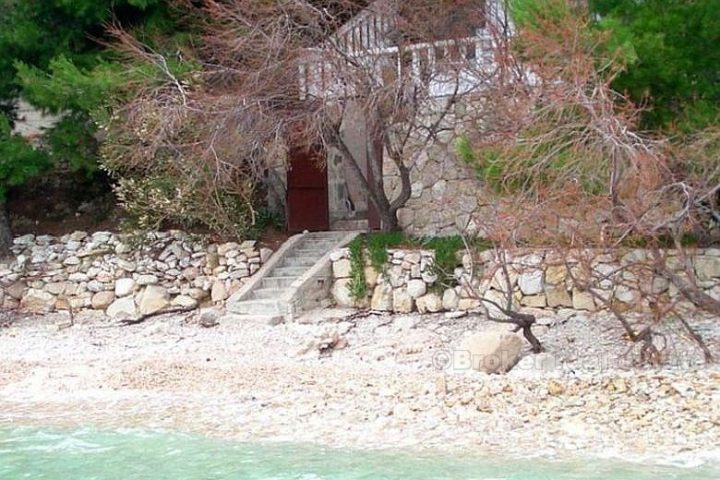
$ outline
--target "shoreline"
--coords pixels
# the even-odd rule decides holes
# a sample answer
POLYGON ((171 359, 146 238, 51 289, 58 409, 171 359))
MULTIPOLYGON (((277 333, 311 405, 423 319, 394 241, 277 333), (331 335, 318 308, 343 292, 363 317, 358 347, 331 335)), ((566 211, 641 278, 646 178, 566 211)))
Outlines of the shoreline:
MULTIPOLYGON (((434 351, 451 347, 472 322, 476 330, 491 327, 470 317, 447 319, 444 315, 367 317, 348 327, 341 314, 327 316, 302 323, 271 326, 234 322, 223 316, 217 328, 203 329, 189 317, 161 317, 140 326, 116 327, 94 322, 59 330, 54 319, 22 321, 0 331, 0 426, 21 424, 163 429, 241 442, 310 444, 361 450, 406 450, 556 459, 569 458, 619 459, 626 462, 689 467, 720 464, 720 432, 720 370, 715 366, 701 367, 595 371, 582 369, 582 359, 564 363, 570 370, 489 376, 475 372, 459 374, 440 371, 433 367, 434 351), (314 351, 299 353, 330 330, 346 339, 348 347, 325 354, 314 351)), ((597 354, 577 338, 561 349, 569 333, 600 325, 615 336, 614 325, 596 315, 545 328, 539 336, 552 352, 569 357, 570 343, 585 351, 588 359, 597 354)), ((621 342, 612 351, 625 351, 628 345, 621 342)), ((587 337, 598 338, 591 330, 587 337)))

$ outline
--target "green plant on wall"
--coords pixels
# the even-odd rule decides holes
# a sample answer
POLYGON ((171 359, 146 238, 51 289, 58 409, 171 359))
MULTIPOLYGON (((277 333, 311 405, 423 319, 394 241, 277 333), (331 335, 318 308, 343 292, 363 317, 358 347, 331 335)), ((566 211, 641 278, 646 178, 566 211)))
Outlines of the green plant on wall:
POLYGON ((359 235, 349 244, 348 248, 351 267, 351 273, 350 280, 348 287, 351 297, 356 302, 360 302, 366 298, 368 291, 364 268, 365 264, 365 258, 364 254, 365 246, 365 235, 359 235))

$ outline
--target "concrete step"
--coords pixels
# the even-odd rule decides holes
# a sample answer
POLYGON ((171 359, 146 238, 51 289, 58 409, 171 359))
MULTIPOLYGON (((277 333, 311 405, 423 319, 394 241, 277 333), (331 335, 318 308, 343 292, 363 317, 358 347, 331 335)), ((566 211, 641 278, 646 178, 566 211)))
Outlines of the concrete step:
POLYGON ((273 316, 282 315, 283 313, 278 300, 263 299, 254 299, 237 302, 230 305, 228 307, 231 312, 243 315, 264 315, 273 316))
POLYGON ((279 300, 282 296, 285 290, 281 288, 258 288, 252 291, 252 295, 254 299, 270 299, 279 300))
POLYGON ((278 267, 305 267, 309 269, 311 267, 317 262, 318 258, 305 256, 291 256, 284 258, 279 264, 278 262, 278 267))
POLYGON ((314 258, 318 260, 327 253, 331 250, 332 246, 326 247, 312 247, 308 246, 306 247, 302 246, 295 250, 291 254, 292 256, 307 257, 314 258))
POLYGON ((293 267, 287 266, 289 267, 276 267, 270 272, 272 276, 289 277, 299 277, 308 270, 308 267, 302 266, 293 267))
POLYGON ((298 278, 294 277, 287 277, 271 276, 269 277, 264 277, 261 281, 259 287, 265 289, 263 288, 283 289, 288 287, 298 278))

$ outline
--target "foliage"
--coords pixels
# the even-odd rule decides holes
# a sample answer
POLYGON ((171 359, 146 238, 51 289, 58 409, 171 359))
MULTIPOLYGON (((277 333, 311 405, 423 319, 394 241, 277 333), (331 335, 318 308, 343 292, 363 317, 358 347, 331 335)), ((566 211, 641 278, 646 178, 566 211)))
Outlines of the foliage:
POLYGON ((707 126, 719 120, 720 106, 720 17, 717 13, 718 3, 714 0, 648 0, 640 2, 633 0, 590 0, 591 10, 598 15, 597 28, 612 33, 609 49, 621 49, 628 53, 629 67, 614 81, 614 87, 620 91, 626 91, 635 102, 648 105, 648 110, 643 113, 644 125, 651 128, 666 127, 676 124, 686 130, 707 126))
POLYGON ((0 205, 4 204, 7 193, 7 188, 21 184, 30 178, 40 173, 49 166, 49 162, 47 155, 40 151, 33 148, 17 135, 12 134, 10 124, 6 117, 0 113, 0 205))
POLYGON ((348 285, 348 289, 353 300, 357 302, 361 302, 366 298, 368 293, 365 272, 365 235, 359 235, 352 240, 348 246, 350 263, 351 264, 350 281, 348 285))

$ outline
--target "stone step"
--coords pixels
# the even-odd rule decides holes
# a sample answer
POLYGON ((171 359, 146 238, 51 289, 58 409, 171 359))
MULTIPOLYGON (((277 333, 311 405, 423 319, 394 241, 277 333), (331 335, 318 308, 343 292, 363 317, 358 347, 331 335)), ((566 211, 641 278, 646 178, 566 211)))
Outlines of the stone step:
POLYGON ((296 278, 299 277, 308 270, 308 267, 302 266, 289 266, 287 267, 276 267, 270 272, 272 276, 288 277, 292 277, 296 278))
POLYGON ((237 302, 229 305, 228 308, 231 312, 243 315, 266 315, 270 316, 281 315, 284 313, 281 308, 279 300, 263 299, 254 299, 237 302))
POLYGON ((277 300, 281 298, 285 290, 281 288, 260 288, 253 290, 252 295, 254 299, 273 299, 277 300))
POLYGON ((259 286, 262 288, 266 288, 283 289, 288 287, 298 278, 294 277, 288 277, 270 276, 262 279, 259 286))
POLYGON ((292 256, 298 256, 314 258, 318 260, 327 253, 331 250, 332 246, 327 247, 323 248, 311 247, 302 247, 301 247, 292 252, 292 256))
POLYGON ((302 256, 291 256, 284 258, 279 264, 278 262, 278 267, 305 267, 309 269, 311 267, 316 263, 319 258, 314 257, 302 256))

